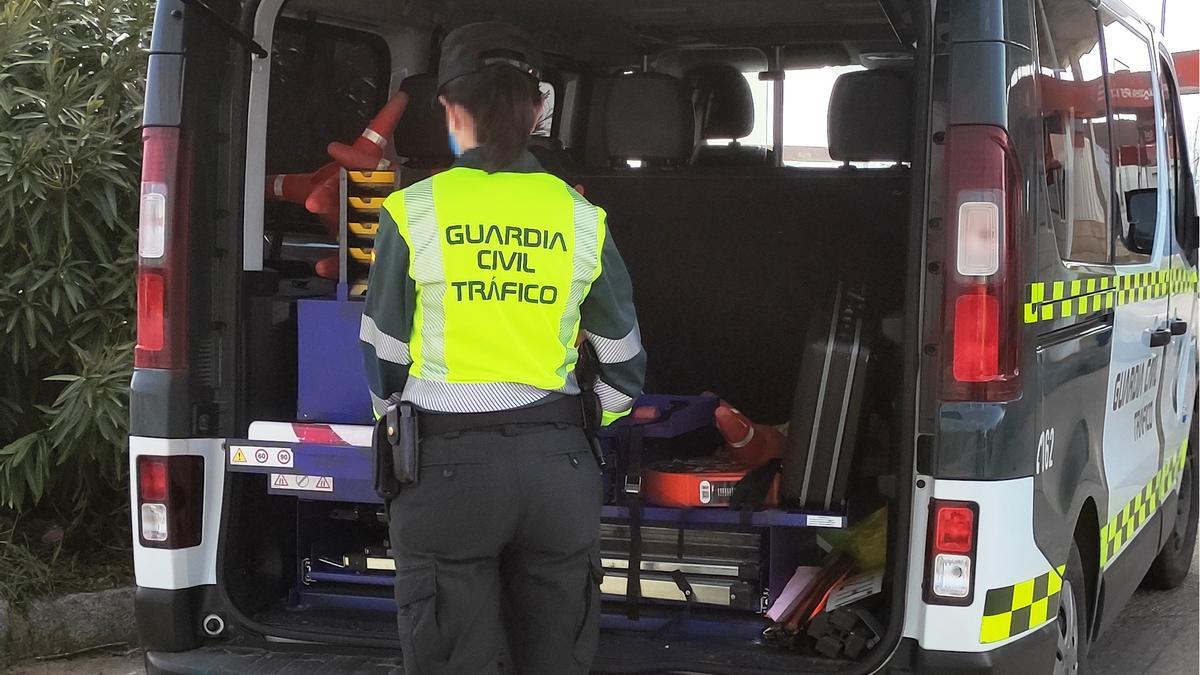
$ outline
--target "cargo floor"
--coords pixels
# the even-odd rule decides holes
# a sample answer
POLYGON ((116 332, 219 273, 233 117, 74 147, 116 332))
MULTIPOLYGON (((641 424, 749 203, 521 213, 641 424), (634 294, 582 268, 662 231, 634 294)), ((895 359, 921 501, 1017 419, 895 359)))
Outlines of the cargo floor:
MULTIPOLYGON (((641 622, 633 623, 624 618, 617 604, 605 608, 600 651, 594 665, 594 671, 616 673, 682 671, 692 672, 743 673, 785 672, 794 673, 828 673, 846 669, 850 663, 787 651, 761 642, 759 634, 763 625, 758 617, 720 612, 699 612, 667 629, 662 628, 674 611, 665 616, 651 607, 641 622)), ((395 617, 388 613, 325 608, 320 610, 288 608, 281 603, 256 614, 253 618, 258 623, 311 634, 319 642, 336 642, 339 636, 374 639, 398 647, 395 617)))

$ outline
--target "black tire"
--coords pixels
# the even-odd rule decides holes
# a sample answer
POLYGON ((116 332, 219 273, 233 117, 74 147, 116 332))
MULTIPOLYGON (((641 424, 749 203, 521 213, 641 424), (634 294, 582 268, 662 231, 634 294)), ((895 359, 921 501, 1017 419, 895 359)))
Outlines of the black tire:
POLYGON ((1197 499, 1200 494, 1200 476, 1197 472, 1196 454, 1198 439, 1198 421, 1194 413, 1189 439, 1188 450, 1176 501, 1176 518, 1173 530, 1155 559, 1143 582, 1146 587, 1162 590, 1177 588, 1187 578, 1193 558, 1197 535, 1197 520, 1198 514, 1197 499))
POLYGON ((1087 604, 1087 590, 1080 553, 1076 545, 1072 543, 1060 592, 1058 616, 1056 621, 1058 630, 1055 662, 1053 671, 1054 675, 1076 675, 1087 672, 1086 659, 1090 647, 1089 638, 1089 620, 1087 604))

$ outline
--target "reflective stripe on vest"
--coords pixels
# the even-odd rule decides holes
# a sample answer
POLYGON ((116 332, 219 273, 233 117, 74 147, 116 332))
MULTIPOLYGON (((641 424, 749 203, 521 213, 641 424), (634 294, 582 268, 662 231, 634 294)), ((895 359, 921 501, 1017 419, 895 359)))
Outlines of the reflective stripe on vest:
POLYGON ((574 342, 579 329, 580 305, 600 272, 604 232, 602 212, 557 178, 543 173, 494 173, 457 166, 390 196, 385 203, 410 251, 409 272, 417 287, 410 352, 410 388, 454 401, 453 408, 473 408, 477 397, 493 398, 511 389, 514 399, 527 399, 537 390, 563 390, 578 358, 574 342), (461 386, 435 386, 430 383, 444 383, 461 386))

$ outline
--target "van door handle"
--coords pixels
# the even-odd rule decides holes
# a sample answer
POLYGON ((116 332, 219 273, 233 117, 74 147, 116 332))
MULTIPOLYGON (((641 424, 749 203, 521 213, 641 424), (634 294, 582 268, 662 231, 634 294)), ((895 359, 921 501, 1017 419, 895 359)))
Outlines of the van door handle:
POLYGON ((1172 335, 1170 328, 1161 328, 1155 330, 1149 331, 1150 341, 1149 345, 1151 348, 1164 347, 1170 343, 1172 335))
POLYGON ((1176 319, 1169 321, 1169 329, 1172 336, 1180 336, 1186 334, 1188 329, 1188 325, 1186 321, 1176 319))

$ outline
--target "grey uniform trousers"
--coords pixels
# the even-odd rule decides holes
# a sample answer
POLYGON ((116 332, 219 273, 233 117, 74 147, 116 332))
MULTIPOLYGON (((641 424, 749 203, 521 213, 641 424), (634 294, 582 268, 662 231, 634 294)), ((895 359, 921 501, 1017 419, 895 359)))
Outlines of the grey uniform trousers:
POLYGON ((600 563, 598 545, 602 490, 600 472, 582 431, 575 426, 547 425, 512 425, 500 429, 449 434, 422 440, 419 483, 403 489, 389 504, 390 541, 397 567, 395 592, 405 668, 409 675, 496 673, 499 652, 506 638, 509 656, 504 671, 533 675, 587 673, 598 644, 600 563))

